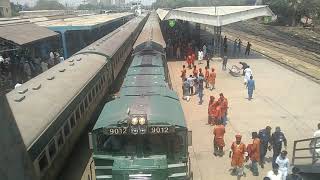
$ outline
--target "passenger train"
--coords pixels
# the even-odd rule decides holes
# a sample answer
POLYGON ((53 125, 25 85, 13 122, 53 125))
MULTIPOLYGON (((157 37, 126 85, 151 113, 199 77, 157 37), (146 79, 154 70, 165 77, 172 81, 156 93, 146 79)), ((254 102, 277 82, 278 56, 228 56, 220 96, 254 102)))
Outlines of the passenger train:
POLYGON ((165 53, 166 44, 163 38, 159 24, 159 18, 157 14, 153 12, 149 17, 142 31, 134 45, 133 60, 129 68, 122 86, 118 97, 114 100, 107 103, 103 109, 91 133, 89 133, 89 144, 91 149, 93 149, 93 156, 95 167, 95 176, 97 180, 137 180, 143 179, 158 180, 177 179, 181 180, 192 179, 192 175, 188 150, 188 145, 191 145, 191 132, 188 131, 183 111, 177 94, 172 90, 170 80, 165 53))
POLYGON ((7 94, 6 96, 20 132, 29 157, 33 163, 33 169, 29 170, 35 172, 37 179, 50 180, 58 180, 57 176, 77 140, 87 125, 95 110, 108 92, 128 56, 131 52, 134 43, 142 29, 148 17, 144 15, 136 17, 114 31, 90 45, 63 62, 55 66, 20 86, 7 94))

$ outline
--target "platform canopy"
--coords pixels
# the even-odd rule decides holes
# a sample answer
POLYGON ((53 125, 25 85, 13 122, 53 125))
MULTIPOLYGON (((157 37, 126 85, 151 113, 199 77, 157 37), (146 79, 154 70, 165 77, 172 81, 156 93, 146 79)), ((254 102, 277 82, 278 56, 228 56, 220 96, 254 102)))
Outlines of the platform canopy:
POLYGON ((224 6, 202 7, 184 7, 176 9, 170 10, 158 9, 157 12, 161 20, 165 20, 176 19, 187 21, 215 26, 222 26, 241 21, 264 16, 275 16, 274 13, 270 10, 268 6, 262 5, 264 6, 224 6))

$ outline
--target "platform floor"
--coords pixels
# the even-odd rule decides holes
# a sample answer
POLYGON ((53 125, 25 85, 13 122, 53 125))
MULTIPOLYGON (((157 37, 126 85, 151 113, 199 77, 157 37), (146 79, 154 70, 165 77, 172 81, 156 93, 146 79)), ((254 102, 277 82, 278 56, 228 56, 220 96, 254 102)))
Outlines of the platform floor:
MULTIPOLYGON (((237 179, 237 177, 230 175, 230 160, 228 156, 231 144, 234 140, 235 133, 239 133, 243 135, 243 141, 245 144, 252 143, 251 132, 264 128, 268 125, 272 127, 272 133, 276 126, 280 126, 288 140, 288 150, 290 161, 293 147, 293 141, 299 139, 312 137, 317 125, 320 121, 320 85, 313 82, 270 61, 262 57, 257 57, 248 59, 230 59, 228 62, 228 68, 235 64, 241 67, 238 61, 243 61, 250 65, 256 82, 256 88, 253 101, 248 101, 246 89, 243 84, 243 77, 234 77, 230 75, 228 71, 221 71, 221 61, 217 60, 209 64, 216 69, 217 74, 216 85, 216 89, 212 91, 205 89, 204 102, 202 105, 198 105, 198 97, 193 95, 189 102, 181 100, 188 126, 193 132, 193 145, 190 149, 191 160, 195 180, 202 180, 219 179, 227 180, 237 179), (212 133, 213 127, 206 124, 207 120, 207 108, 210 95, 218 96, 221 91, 229 101, 228 120, 226 131, 225 140, 226 144, 224 157, 220 158, 213 155, 212 133)), ((182 97, 182 82, 180 76, 180 72, 185 61, 176 61, 174 59, 168 62, 170 74, 174 90, 182 97)), ((246 176, 240 179, 257 180, 261 180, 271 168, 271 163, 267 163, 264 169, 259 168, 260 173, 260 177, 254 177, 249 169, 245 168, 246 176)), ((193 70, 187 70, 187 76, 191 74, 193 70)), ((268 152, 267 157, 272 157, 272 152, 268 152)), ((201 65, 203 71, 205 65, 201 65)))

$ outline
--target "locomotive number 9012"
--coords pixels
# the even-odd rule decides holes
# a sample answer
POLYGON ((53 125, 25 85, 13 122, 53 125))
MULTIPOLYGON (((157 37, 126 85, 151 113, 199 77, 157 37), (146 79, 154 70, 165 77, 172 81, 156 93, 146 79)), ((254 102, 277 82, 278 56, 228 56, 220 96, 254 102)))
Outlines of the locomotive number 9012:
POLYGON ((106 134, 111 135, 121 135, 128 134, 128 127, 122 127, 118 128, 108 128, 105 130, 106 134))
POLYGON ((171 132, 171 128, 169 127, 149 127, 149 133, 152 134, 167 134, 171 132))

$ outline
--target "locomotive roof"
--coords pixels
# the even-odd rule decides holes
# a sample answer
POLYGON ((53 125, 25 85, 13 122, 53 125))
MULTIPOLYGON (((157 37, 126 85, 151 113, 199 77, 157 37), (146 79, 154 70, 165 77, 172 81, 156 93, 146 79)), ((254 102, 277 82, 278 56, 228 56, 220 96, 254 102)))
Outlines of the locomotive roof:
POLYGON ((145 17, 145 15, 143 16, 139 16, 131 20, 119 28, 110 33, 102 38, 96 41, 90 45, 86 47, 77 53, 76 54, 94 53, 103 55, 104 56, 108 57, 112 57, 115 53, 128 38, 139 25, 145 17), (105 43, 106 40, 109 43, 105 43))
POLYGON ((105 127, 113 126, 117 126, 118 122, 122 121, 128 118, 127 112, 129 107, 130 114, 146 114, 147 116, 148 124, 160 124, 186 127, 184 115, 181 105, 176 94, 173 96, 131 96, 121 97, 110 102, 105 105, 93 129, 94 130, 99 129, 105 127))
POLYGON ((164 86, 160 86, 142 87, 134 87, 130 86, 132 87, 122 87, 119 94, 120 94, 121 98, 123 96, 148 96, 153 95, 168 96, 172 98, 177 98, 176 93, 173 91, 168 90, 168 87, 164 86))
POLYGON ((159 23, 159 18, 156 12, 155 11, 150 14, 146 23, 141 33, 135 43, 133 47, 134 49, 138 46, 146 43, 152 41, 150 42, 154 42, 162 46, 162 48, 166 48, 166 44, 163 37, 159 23))
POLYGON ((139 54, 141 55, 135 55, 133 60, 130 66, 132 67, 137 66, 161 66, 162 68, 163 64, 162 56, 161 54, 157 54, 143 55, 139 54))
POLYGON ((127 76, 125 79, 122 87, 131 87, 129 86, 136 87, 140 87, 157 86, 161 86, 166 87, 165 76, 161 75, 133 75, 131 76, 127 76))
POLYGON ((25 83, 21 86, 13 90, 6 95, 13 114, 23 139, 25 145, 29 149, 36 140, 40 138, 43 133, 47 131, 51 124, 54 123, 57 117, 80 92, 93 78, 107 62, 106 58, 102 56, 94 54, 89 55, 76 55, 55 66, 25 83))

